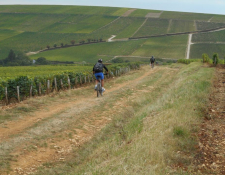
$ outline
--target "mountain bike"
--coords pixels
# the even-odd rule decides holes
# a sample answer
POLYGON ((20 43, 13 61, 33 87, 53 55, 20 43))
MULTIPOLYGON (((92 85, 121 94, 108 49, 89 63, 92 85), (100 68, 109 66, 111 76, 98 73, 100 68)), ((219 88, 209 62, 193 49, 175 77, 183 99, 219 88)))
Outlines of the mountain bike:
MULTIPOLYGON (((102 97, 103 93, 101 83, 101 79, 99 76, 97 80, 98 81, 96 90, 97 92, 97 96, 98 98, 101 94, 102 97)), ((108 74, 103 74, 106 75, 108 74)))
POLYGON ((154 67, 154 63, 150 63, 152 70, 154 67))

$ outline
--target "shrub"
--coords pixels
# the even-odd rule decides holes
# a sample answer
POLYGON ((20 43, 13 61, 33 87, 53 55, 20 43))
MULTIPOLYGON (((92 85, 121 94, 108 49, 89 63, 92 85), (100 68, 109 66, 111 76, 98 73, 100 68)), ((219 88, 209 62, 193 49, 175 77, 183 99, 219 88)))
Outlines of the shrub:
POLYGON ((117 59, 113 59, 112 62, 115 63, 123 63, 124 62, 122 58, 115 58, 117 59))
POLYGON ((213 56, 213 64, 216 65, 219 63, 219 57, 217 53, 214 53, 213 56))
POLYGON ((203 63, 209 63, 210 61, 209 56, 205 53, 203 54, 202 55, 203 63))

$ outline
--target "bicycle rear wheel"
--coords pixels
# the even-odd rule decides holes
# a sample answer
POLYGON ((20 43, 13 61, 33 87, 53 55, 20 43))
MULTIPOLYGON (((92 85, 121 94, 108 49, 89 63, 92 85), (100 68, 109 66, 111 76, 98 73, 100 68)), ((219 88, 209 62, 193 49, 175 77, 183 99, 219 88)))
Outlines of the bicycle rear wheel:
POLYGON ((100 93, 100 83, 98 81, 97 88, 97 97, 99 97, 100 93))

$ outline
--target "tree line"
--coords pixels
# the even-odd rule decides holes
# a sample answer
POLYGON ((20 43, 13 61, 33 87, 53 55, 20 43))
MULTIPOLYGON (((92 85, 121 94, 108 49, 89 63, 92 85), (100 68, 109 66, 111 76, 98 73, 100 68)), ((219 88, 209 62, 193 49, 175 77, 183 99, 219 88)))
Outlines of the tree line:
POLYGON ((25 53, 20 52, 16 54, 12 49, 9 52, 8 56, 5 59, 1 60, 0 61, 0 65, 3 66, 27 66, 35 64, 38 65, 46 65, 51 63, 45 59, 47 58, 41 57, 36 60, 33 60, 28 57, 25 53))

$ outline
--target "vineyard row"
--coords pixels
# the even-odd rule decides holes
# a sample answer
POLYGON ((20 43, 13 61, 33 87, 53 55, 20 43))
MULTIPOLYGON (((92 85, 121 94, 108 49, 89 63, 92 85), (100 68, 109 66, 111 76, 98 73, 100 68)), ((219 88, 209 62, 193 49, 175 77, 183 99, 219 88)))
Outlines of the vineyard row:
MULTIPOLYGON (((42 76, 38 77, 30 78, 27 76, 20 76, 14 79, 10 79, 6 81, 1 82, 0 85, 0 99, 3 105, 8 105, 9 103, 22 101, 29 97, 37 96, 46 95, 53 92, 57 92, 63 90, 77 88, 77 87, 85 84, 90 83, 95 81, 94 75, 85 73, 66 72, 64 73, 50 76, 50 75, 46 77, 42 76)), ((132 63, 128 65, 130 66, 124 67, 119 67, 121 68, 116 67, 111 69, 110 72, 105 78, 110 78, 115 76, 119 76, 128 72, 132 69, 137 69, 140 65, 137 63, 132 63)))

